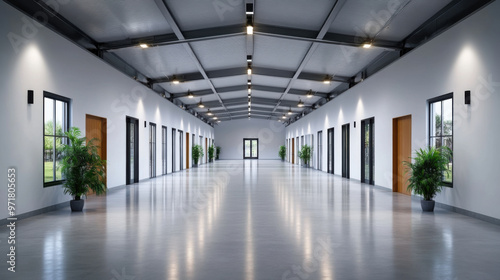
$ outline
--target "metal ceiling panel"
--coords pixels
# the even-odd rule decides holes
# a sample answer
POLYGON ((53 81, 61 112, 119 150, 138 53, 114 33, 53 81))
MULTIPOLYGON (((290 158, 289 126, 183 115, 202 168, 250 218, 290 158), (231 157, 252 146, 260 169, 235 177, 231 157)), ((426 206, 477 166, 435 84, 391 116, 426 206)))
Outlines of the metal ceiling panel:
POLYGON ((290 81, 290 79, 286 78, 275 77, 271 77, 262 75, 252 75, 252 84, 256 85, 265 86, 270 86, 277 87, 286 88, 288 84, 290 81))
MULTIPOLYGON (((141 36, 148 36, 173 32, 158 9, 154 1, 123 0, 117 1, 87 0, 85 1, 57 1, 57 10, 64 18, 69 19, 72 23, 98 42, 102 42, 118 40, 141 36)), ((54 9, 55 7, 53 0, 42 0, 48 5, 54 9)))
POLYGON ((240 75, 238 76, 233 76, 221 78, 217 78, 211 79, 211 80, 213 84, 216 88, 220 88, 234 86, 242 85, 246 85, 247 83, 248 76, 246 75, 240 75))
POLYGON ((324 74, 345 76, 349 77, 353 76, 360 71, 375 58, 386 50, 376 48, 366 49, 359 47, 336 46, 334 45, 319 45, 311 58, 304 68, 304 72, 320 73, 324 74))
MULTIPOLYGON (((248 94, 246 90, 242 90, 238 91, 233 91, 229 92, 221 93, 221 97, 223 101, 230 99, 239 98, 245 98, 249 95, 248 94)), ((244 104, 244 103, 245 102, 241 103, 244 104)))
POLYGON ((246 39, 244 35, 232 37, 191 43, 191 46, 206 71, 239 67, 244 67, 246 64, 246 39))
POLYGON ((181 29, 182 30, 193 30, 203 28, 208 28, 220 26, 226 26, 230 25, 241 24, 243 33, 244 29, 245 19, 245 1, 221 0, 210 1, 190 0, 167 0, 166 3, 173 16, 181 29))
POLYGON ((267 91, 253 90, 251 96, 254 97, 268 98, 277 99, 281 96, 282 93, 272 92, 267 91))
POLYGON ((343 83, 336 82, 332 82, 329 84, 325 84, 322 82, 313 81, 307 80, 298 79, 293 82, 292 87, 293 89, 308 90, 313 90, 313 92, 322 92, 326 93, 330 92, 343 83))
MULTIPOLYGON (((361 38, 372 37, 380 31, 385 25, 393 13, 397 11, 406 4, 409 0, 398 0, 394 1, 382 0, 373 0, 369 1, 363 0, 348 0, 344 5, 341 12, 334 21, 329 29, 329 32, 358 36, 361 38)), ((418 16, 416 13, 414 16, 418 16)))
POLYGON ((295 71, 297 69, 312 43, 307 42, 278 38, 256 35, 254 35, 254 47, 253 64, 257 67, 264 67, 282 70, 290 70, 295 71))
POLYGON ((168 92, 173 94, 186 93, 189 91, 193 91, 204 90, 209 89, 209 85, 207 81, 205 80, 196 80, 198 81, 183 82, 176 84, 170 83, 170 82, 158 84, 161 86, 168 92))
POLYGON ((439 1, 427 0, 422 1, 413 1, 409 3, 407 8, 403 9, 398 16, 394 18, 389 26, 381 31, 377 38, 380 39, 395 41, 401 41, 412 33, 416 29, 435 14, 437 12, 443 8, 453 0, 443 0, 439 1))
POLYGON ((258 24, 260 23, 270 25, 282 26, 312 30, 319 30, 326 19, 329 13, 336 1, 326 0, 303 1, 301 0, 274 0, 272 1, 259 1, 255 3, 255 30, 258 31, 258 24))
POLYGON ((168 46, 162 46, 143 49, 139 47, 122 49, 112 51, 139 71, 150 78, 160 78, 167 77, 182 73, 189 73, 198 71, 197 67, 190 56, 182 45, 172 45, 168 46))

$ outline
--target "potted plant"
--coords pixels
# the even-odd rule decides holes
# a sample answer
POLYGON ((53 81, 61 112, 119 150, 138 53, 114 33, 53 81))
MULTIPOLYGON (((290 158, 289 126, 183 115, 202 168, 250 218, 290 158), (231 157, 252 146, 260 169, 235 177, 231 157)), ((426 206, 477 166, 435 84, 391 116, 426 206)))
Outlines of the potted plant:
POLYGON ((192 148, 192 156, 194 163, 193 162, 193 167, 198 167, 198 163, 200 158, 204 156, 203 149, 201 145, 194 145, 192 148))
POLYGON ((86 137, 80 137, 81 133, 78 128, 74 127, 65 133, 69 141, 68 145, 63 143, 62 152, 63 155, 60 168, 65 180, 63 186, 65 194, 70 194, 74 199, 70 201, 71 211, 82 211, 84 204, 84 200, 80 198, 86 195, 90 190, 94 191, 98 196, 106 192, 105 179, 105 168, 106 162, 99 157, 97 146, 94 142, 98 139, 92 139, 86 143, 86 137))
POLYGON ((283 144, 281 147, 280 145, 279 152, 279 157, 280 157, 282 161, 284 161, 286 156, 286 148, 283 144))
POLYGON ((214 150, 215 150, 213 145, 212 145, 208 148, 208 152, 209 162, 213 162, 214 154, 214 150))
POLYGON ((219 160, 220 153, 221 151, 221 147, 220 146, 216 146, 216 160, 219 160))
POLYGON ((298 154, 299 157, 302 161, 303 166, 308 167, 309 165, 310 160, 311 156, 311 147, 308 145, 303 145, 301 149, 298 154))
POLYGON ((434 196, 442 190, 442 186, 444 175, 449 173, 449 165, 452 152, 448 147, 434 148, 436 147, 426 147, 428 148, 416 150, 416 155, 413 159, 413 163, 410 161, 405 161, 406 171, 409 174, 407 190, 419 195, 423 196, 421 203, 422 210, 432 212, 435 205, 434 196))

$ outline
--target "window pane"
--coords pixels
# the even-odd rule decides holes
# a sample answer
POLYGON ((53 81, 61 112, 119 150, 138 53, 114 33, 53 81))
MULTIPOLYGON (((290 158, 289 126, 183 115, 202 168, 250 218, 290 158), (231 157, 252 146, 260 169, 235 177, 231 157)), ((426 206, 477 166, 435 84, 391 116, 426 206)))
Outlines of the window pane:
POLYGON ((250 157, 250 140, 246 140, 244 141, 245 157, 250 157))
POLYGON ((55 164, 55 173, 56 175, 55 180, 62 180, 63 178, 61 173, 60 164, 63 156, 62 151, 62 145, 67 143, 67 138, 63 137, 56 137, 55 139, 56 143, 55 164))
POLYGON ((66 124, 65 122, 65 118, 66 114, 65 113, 66 111, 65 106, 65 102, 60 101, 56 101, 56 131, 55 129, 56 135, 62 136, 64 134, 65 130, 65 128, 64 130, 66 124))
POLYGON ((44 182, 49 182, 54 181, 54 170, 53 166, 54 158, 54 138, 52 137, 44 137, 44 182))
POLYGON ((442 146, 442 138, 440 137, 434 137, 436 138, 431 138, 431 145, 434 147, 438 148, 442 146))
POLYGON ((442 102, 443 106, 442 118, 443 120, 443 135, 451 136, 452 134, 453 114, 452 103, 452 99, 447 99, 442 102))
MULTIPOLYGON (((445 172, 444 177, 444 181, 447 182, 451 183, 452 182, 452 178, 453 164, 451 157, 448 164, 448 172, 445 172)), ((443 146, 445 146, 451 149, 452 150, 453 148, 452 137, 444 137, 443 140, 443 146)))
POLYGON ((54 135, 54 124, 53 113, 54 100, 53 100, 49 98, 44 98, 44 133, 47 135, 54 135))
POLYGON ((252 143, 252 157, 257 157, 257 142, 258 144, 257 140, 253 140, 252 143))
POLYGON ((431 136, 440 136, 442 135, 441 128, 441 102, 436 102, 431 104, 431 136))

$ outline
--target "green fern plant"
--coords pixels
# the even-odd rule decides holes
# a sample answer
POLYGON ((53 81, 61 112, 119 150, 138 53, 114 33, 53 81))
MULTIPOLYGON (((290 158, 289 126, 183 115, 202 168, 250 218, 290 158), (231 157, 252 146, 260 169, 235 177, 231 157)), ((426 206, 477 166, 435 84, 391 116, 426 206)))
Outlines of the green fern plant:
POLYGON ((204 156, 203 149, 201 145, 194 145, 192 148, 192 155, 194 162, 194 164, 198 164, 200 158, 204 156))
POLYGON ((281 147, 280 145, 279 152, 279 157, 282 159, 280 160, 284 160, 286 156, 286 148, 283 144, 281 147))
POLYGON ((311 153, 312 151, 311 147, 308 145, 303 145, 301 149, 298 154, 299 158, 302 159, 303 163, 307 166, 309 165, 310 159, 312 155, 311 153))
POLYGON ((81 133, 78 128, 74 127, 64 134, 68 137, 69 143, 63 145, 62 151, 63 155, 60 168, 65 180, 63 183, 64 193, 73 196, 75 200, 78 200, 92 190, 98 195, 106 193, 105 178, 105 169, 106 161, 101 159, 98 153, 98 146, 94 143, 97 139, 92 139, 86 144, 86 137, 81 137, 81 133))
POLYGON ((436 194, 441 192, 444 175, 449 172, 448 167, 453 152, 447 147, 442 147, 438 148, 432 147, 426 147, 428 148, 416 150, 416 155, 413 159, 413 163, 410 161, 405 161, 406 171, 409 174, 407 190, 424 197, 424 200, 432 200, 436 194))

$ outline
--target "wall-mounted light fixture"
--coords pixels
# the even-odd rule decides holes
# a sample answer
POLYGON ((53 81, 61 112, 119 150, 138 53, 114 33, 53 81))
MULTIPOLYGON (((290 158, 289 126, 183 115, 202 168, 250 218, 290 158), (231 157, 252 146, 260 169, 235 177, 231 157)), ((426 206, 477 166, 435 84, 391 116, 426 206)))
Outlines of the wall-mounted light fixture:
POLYGON ((34 91, 32 90, 28 90, 27 93, 27 103, 30 104, 34 104, 34 91))
POLYGON ((466 91, 465 92, 465 104, 467 105, 471 105, 471 92, 472 91, 468 90, 466 91))

